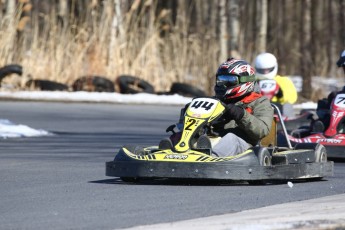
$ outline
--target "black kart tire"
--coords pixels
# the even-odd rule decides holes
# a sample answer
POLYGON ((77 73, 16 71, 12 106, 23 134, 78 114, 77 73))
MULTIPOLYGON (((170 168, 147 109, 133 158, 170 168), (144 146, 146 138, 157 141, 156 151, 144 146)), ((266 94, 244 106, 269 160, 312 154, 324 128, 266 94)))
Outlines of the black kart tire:
POLYGON ((271 166, 272 164, 271 159, 271 155, 267 148, 263 147, 259 147, 255 146, 253 150, 258 159, 260 166, 271 166))
POLYGON ((151 84, 146 81, 134 76, 126 75, 120 75, 117 79, 116 81, 119 87, 120 93, 125 94, 147 93, 149 93, 153 94, 154 92, 154 88, 151 84))
POLYGON ((6 65, 0 68, 0 83, 2 79, 11 74, 12 74, 16 73, 14 74, 22 75, 22 66, 17 64, 9 64, 11 65, 6 65))
MULTIPOLYGON (((313 149, 315 152, 315 162, 318 163, 327 162, 327 154, 325 146, 321 144, 317 143, 298 143, 295 147, 295 149, 313 149)), ((306 180, 311 181, 319 181, 323 179, 323 177, 315 177, 313 178, 309 178, 306 180)))
POLYGON ((327 162, 327 154, 325 146, 324 146, 320 144, 318 144, 317 148, 315 150, 315 158, 316 158, 315 162, 327 162))
POLYGON ((317 143, 299 143, 295 145, 294 149, 313 149, 315 153, 315 162, 327 162, 327 154, 325 146, 321 144, 317 143))
POLYGON ((202 90, 192 85, 184 83, 175 83, 177 82, 173 83, 170 89, 170 93, 173 94, 177 94, 188 97, 204 97, 208 95, 202 90))
POLYGON ((44 91, 67 91, 69 87, 67 85, 60 83, 52 81, 46 80, 32 79, 26 82, 26 87, 37 89, 44 91))
MULTIPOLYGON (((257 146, 253 148, 253 150, 258 159, 260 166, 271 166, 272 164, 271 158, 272 158, 270 153, 267 148, 257 146)), ((249 185, 264 185, 268 182, 265 180, 250 180, 252 181, 248 181, 249 185)))
POLYGON ((74 91, 78 91, 97 92, 115 92, 115 90, 114 83, 108 79, 104 77, 98 76, 85 76, 76 80, 72 85, 73 92, 74 91))

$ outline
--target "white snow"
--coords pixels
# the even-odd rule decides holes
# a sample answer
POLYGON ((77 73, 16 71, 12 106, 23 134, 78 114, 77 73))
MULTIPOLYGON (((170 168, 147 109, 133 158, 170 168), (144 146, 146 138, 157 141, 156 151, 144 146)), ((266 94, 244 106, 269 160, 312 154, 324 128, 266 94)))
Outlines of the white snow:
POLYGON ((0 119, 0 138, 7 139, 5 138, 24 137, 43 136, 48 135, 52 135, 52 134, 44 130, 37 130, 29 127, 25 125, 19 124, 17 125, 6 119, 0 119))
MULTIPOLYGON (((35 101, 59 101, 82 102, 99 102, 129 104, 159 104, 184 105, 191 101, 192 98, 179 95, 159 95, 143 93, 135 94, 106 93, 88 92, 69 92, 35 91, 22 91, 14 92, 0 91, 0 99, 32 100, 35 101)), ((52 135, 48 132, 43 130, 37 130, 22 124, 15 124, 13 123, 5 117, 0 117, 0 138, 26 137, 37 136, 52 135)), ((309 102, 293 106, 298 109, 306 108, 304 109, 312 108, 310 109, 316 108, 316 103, 309 102)))
MULTIPOLYGON (((82 102, 101 102, 110 103, 133 104, 161 104, 180 105, 184 105, 191 101, 191 98, 178 95, 157 95, 144 93, 134 94, 105 93, 91 92, 63 92, 41 91, 22 91, 16 92, 2 91, 0 94, 0 98, 3 99, 29 100, 38 101, 59 101, 82 102)), ((15 124, 13 123, 5 117, 0 117, 0 139, 24 137, 43 136, 52 134, 44 130, 37 130, 22 124, 15 124)))

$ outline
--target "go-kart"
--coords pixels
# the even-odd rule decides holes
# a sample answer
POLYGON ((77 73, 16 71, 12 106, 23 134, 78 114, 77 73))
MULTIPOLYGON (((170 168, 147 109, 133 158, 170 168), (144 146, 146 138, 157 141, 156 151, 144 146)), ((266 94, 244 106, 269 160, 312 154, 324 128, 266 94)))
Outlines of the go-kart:
MULTIPOLYGON (((113 161, 106 162, 106 176, 119 177, 126 182, 133 182, 143 179, 160 179, 164 178, 185 179, 207 179, 241 181, 246 181, 252 184, 260 184, 269 181, 280 180, 318 180, 324 177, 333 175, 333 162, 327 161, 327 155, 326 150, 322 144, 302 144, 294 146, 280 147, 276 146, 276 130, 275 121, 269 135, 262 140, 260 144, 249 149, 234 156, 224 157, 218 157, 212 153, 212 146, 200 143, 200 139, 209 133, 212 125, 220 119, 225 112, 225 105, 216 98, 202 97, 193 99, 186 110, 184 117, 184 123, 181 138, 172 145, 164 145, 146 147, 130 146, 125 146, 121 148, 115 156, 113 161)), ((281 116, 278 108, 273 105, 278 111, 279 116, 281 116)))
MULTIPOLYGON (((334 99, 329 103, 327 99, 319 100, 317 110, 317 114, 319 117, 319 119, 311 121, 309 126, 300 127, 292 131, 288 137, 289 140, 292 145, 296 145, 302 143, 318 143, 323 145, 327 149, 328 157, 333 158, 345 158, 345 93, 343 92, 336 95, 334 99)), ((279 139, 279 144, 286 145, 285 138, 279 139)))

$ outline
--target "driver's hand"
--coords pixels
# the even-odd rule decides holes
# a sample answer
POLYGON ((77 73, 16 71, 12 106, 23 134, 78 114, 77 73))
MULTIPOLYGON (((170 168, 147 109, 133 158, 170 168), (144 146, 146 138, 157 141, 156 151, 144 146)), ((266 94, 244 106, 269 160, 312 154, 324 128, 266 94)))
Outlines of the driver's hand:
POLYGON ((232 104, 227 104, 226 106, 226 110, 225 115, 226 117, 234 120, 238 120, 242 119, 242 116, 243 118, 245 112, 243 108, 239 106, 232 104))

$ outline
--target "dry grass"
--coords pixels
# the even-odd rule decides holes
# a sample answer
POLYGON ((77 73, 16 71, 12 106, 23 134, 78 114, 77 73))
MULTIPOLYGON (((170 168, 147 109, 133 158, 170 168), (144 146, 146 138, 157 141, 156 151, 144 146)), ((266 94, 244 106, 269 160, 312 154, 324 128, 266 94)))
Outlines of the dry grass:
POLYGON ((56 13, 41 16, 40 20, 44 22, 44 28, 39 28, 40 23, 36 16, 31 19, 32 26, 25 28, 21 43, 17 42, 16 29, 19 23, 17 19, 21 9, 17 10, 16 14, 6 20, 1 20, 0 31, 0 66, 12 63, 23 65, 24 76, 30 75, 35 79, 42 79, 51 80, 70 85, 73 81, 82 76, 89 75, 104 76, 113 81, 121 74, 128 74, 140 77, 154 85, 156 91, 168 91, 172 83, 177 81, 193 84, 204 90, 210 90, 209 82, 218 64, 216 56, 217 50, 216 39, 207 39, 195 34, 188 35, 188 22, 183 28, 173 27, 168 23, 162 26, 161 21, 164 19, 168 20, 170 12, 166 10, 161 11, 159 16, 155 17, 155 7, 151 4, 147 4, 139 10, 134 3, 132 8, 124 17, 125 22, 119 27, 114 24, 114 14, 110 11, 104 11, 101 16, 101 20, 97 20, 76 24, 71 19, 66 28, 59 28, 56 13))
MULTIPOLYGON (((70 85, 78 78, 87 75, 94 75, 103 76, 114 82, 118 75, 127 74, 137 76, 151 83, 157 91, 167 91, 173 82, 183 82, 193 84, 210 93, 214 84, 214 74, 219 64, 225 57, 221 58, 219 24, 219 1, 206 0, 202 1, 168 1, 146 0, 118 1, 101 1, 97 0, 87 1, 66 1, 70 3, 86 4, 78 18, 73 18, 72 14, 64 14, 64 23, 62 27, 57 18, 61 15, 55 2, 41 1, 35 3, 48 6, 49 10, 39 14, 33 13, 30 18, 27 13, 25 18, 19 18, 23 10, 29 11, 27 4, 30 0, 20 0, 20 6, 10 15, 4 15, 0 10, 0 66, 11 63, 22 64, 25 76, 31 75, 35 79, 53 80, 70 85), (122 11, 115 5, 120 3, 124 5, 131 5, 122 11), (17 29, 23 32, 18 36, 17 29)), ((285 75, 295 75, 301 72, 300 58, 301 58, 299 35, 300 18, 290 17, 283 19, 284 25, 291 25, 286 27, 271 19, 270 32, 277 36, 267 36, 267 50, 278 55, 280 74, 285 75), (280 40, 278 35, 283 33, 287 29, 288 34, 280 40)), ((239 36, 238 47, 230 47, 226 48, 232 50, 230 55, 244 59, 251 63, 258 52, 255 44, 257 29, 254 22, 256 1, 239 1, 240 29, 238 34, 227 34, 228 38, 239 36)), ((340 42, 343 37, 339 28, 334 36, 317 36, 325 34, 325 29, 320 28, 314 37, 317 44, 314 48, 321 56, 315 60, 313 71, 321 75, 328 74, 328 77, 343 76, 343 72, 336 72, 328 66, 333 66, 338 54, 334 57, 329 54, 329 47, 330 39, 337 42, 337 49, 343 48, 340 42)), ((281 4, 277 1, 271 4, 270 17, 275 18, 275 12, 286 4, 281 4)), ((291 15, 298 10, 292 6, 301 6, 295 2, 289 3, 289 10, 284 14, 291 15)), ((324 15, 325 19, 323 23, 325 28, 331 28, 332 22, 324 15)), ((343 15, 341 10, 331 13, 339 16, 343 15)), ((341 2, 332 4, 341 6, 341 2)), ((3 6, 8 1, 2 1, 3 6)))

